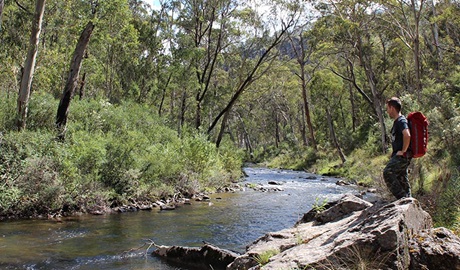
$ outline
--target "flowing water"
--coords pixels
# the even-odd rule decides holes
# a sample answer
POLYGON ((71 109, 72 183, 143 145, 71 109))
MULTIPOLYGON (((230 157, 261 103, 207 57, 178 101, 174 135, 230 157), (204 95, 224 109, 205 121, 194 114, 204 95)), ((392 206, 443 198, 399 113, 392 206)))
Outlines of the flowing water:
POLYGON ((173 211, 163 211, 157 210, 97 216, 86 215, 65 219, 61 222, 46 220, 29 220, 0 222, 0 269, 163 269, 167 270, 178 269, 164 263, 157 258, 150 255, 153 250, 147 243, 151 240, 158 244, 165 245, 200 246, 204 240, 222 248, 244 253, 244 247, 266 233, 292 227, 301 216, 310 210, 317 199, 330 201, 340 198, 343 193, 356 193, 356 189, 335 185, 337 179, 320 177, 308 173, 283 170, 274 170, 263 168, 244 168, 247 175, 245 182, 268 185, 268 181, 280 182, 283 191, 269 192, 255 191, 251 189, 234 193, 222 193, 211 195, 211 202, 194 202, 190 205, 184 205, 173 211))

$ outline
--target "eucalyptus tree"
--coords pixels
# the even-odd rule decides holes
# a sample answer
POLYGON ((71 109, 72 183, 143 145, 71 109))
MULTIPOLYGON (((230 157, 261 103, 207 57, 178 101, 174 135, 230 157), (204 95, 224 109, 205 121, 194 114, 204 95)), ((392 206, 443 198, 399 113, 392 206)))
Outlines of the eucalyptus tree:
POLYGON ((127 0, 84 0, 85 4, 89 4, 92 8, 97 11, 92 19, 97 28, 93 35, 89 49, 88 67, 85 69, 95 93, 101 88, 104 96, 113 102, 118 102, 127 97, 134 95, 138 95, 136 87, 131 88, 128 86, 136 86, 133 83, 133 72, 135 72, 140 56, 138 34, 133 24, 133 15, 127 0))
POLYGON ((324 138, 332 144, 337 151, 337 153, 343 163, 346 163, 346 157, 344 153, 342 145, 338 137, 336 126, 337 126, 341 123, 340 130, 346 130, 346 121, 340 121, 339 114, 340 116, 341 101, 346 92, 344 89, 343 80, 339 77, 335 76, 330 70, 324 69, 323 70, 316 72, 312 81, 312 87, 314 90, 313 94, 317 103, 324 111, 325 118, 318 120, 318 126, 323 129, 323 134, 328 134, 328 138, 324 138))
POLYGON ((431 0, 430 2, 431 10, 431 14, 434 20, 430 20, 431 25, 432 41, 433 42, 427 42, 427 45, 434 56, 437 70, 439 69, 440 62, 442 61, 442 52, 440 46, 441 46, 440 39, 440 32, 438 23, 436 19, 438 15, 438 13, 436 5, 435 0, 431 0))
POLYGON ((22 74, 21 81, 17 103, 17 126, 18 130, 24 130, 26 127, 26 123, 33 76, 34 75, 36 58, 37 57, 40 34, 42 29, 43 14, 44 14, 46 0, 37 0, 35 6, 35 10, 32 22, 32 27, 29 44, 29 47, 26 59, 24 63, 24 69, 22 74))
POLYGON ((8 1, 4 3, 3 11, 2 28, 0 32, 0 91, 6 91, 8 97, 14 96, 14 98, 17 98, 16 94, 18 93, 22 67, 24 63, 25 51, 27 48, 27 40, 26 35, 30 34, 30 23, 32 15, 29 10, 23 10, 15 3, 8 1))
MULTIPOLYGON (((426 5, 428 4, 428 0, 392 0, 386 1, 379 1, 381 6, 385 10, 384 15, 380 17, 385 23, 385 25, 392 26, 393 32, 403 43, 412 52, 415 82, 412 84, 416 87, 412 90, 420 97, 422 90, 422 69, 423 71, 421 52, 421 23, 428 24, 424 22, 425 18, 426 5)), ((410 90, 412 85, 410 82, 406 87, 410 90)), ((432 0, 430 4, 435 4, 432 0)))
POLYGON ((223 50, 227 47, 229 42, 228 37, 231 25, 232 17, 237 5, 236 0, 180 0, 177 4, 181 6, 179 16, 177 20, 178 34, 182 37, 179 46, 183 47, 184 56, 189 57, 188 62, 195 75, 194 83, 196 89, 193 94, 195 98, 196 107, 195 112, 195 126, 198 130, 202 124, 202 118, 203 102, 209 94, 212 80, 215 75, 217 69, 218 60, 223 50))
POLYGON ((258 119, 263 119, 266 123, 261 126, 266 126, 260 132, 271 136, 260 142, 270 145, 274 145, 277 148, 281 146, 298 147, 303 141, 304 131, 303 133, 304 123, 303 118, 304 118, 301 94, 298 90, 298 78, 292 74, 294 64, 293 61, 286 61, 291 57, 287 55, 277 61, 273 62, 271 68, 265 73, 261 79, 253 84, 248 91, 253 91, 256 89, 263 89, 260 94, 259 105, 261 110, 257 116, 258 119))
POLYGON ((40 91, 51 93, 55 98, 60 98, 68 75, 69 62, 71 61, 73 50, 79 37, 80 33, 92 16, 91 4, 80 1, 68 1, 48 0, 45 12, 43 26, 43 31, 40 44, 41 50, 39 57, 39 67, 36 73, 34 83, 34 87, 40 91))
POLYGON ((430 17, 431 27, 438 31, 433 31, 433 42, 425 42, 429 45, 430 50, 437 58, 436 64, 438 81, 443 82, 448 81, 447 88, 453 90, 454 93, 459 91, 454 90, 456 83, 453 83, 458 76, 458 71, 455 63, 457 63, 460 58, 459 50, 460 46, 460 6, 458 5, 458 1, 437 1, 438 3, 433 7, 432 16, 430 17))
MULTIPOLYGON (((338 69, 333 66, 326 66, 338 76, 350 83, 363 99, 372 109, 372 113, 377 119, 380 125, 381 143, 381 149, 385 154, 387 145, 386 140, 387 136, 383 109, 384 93, 388 86, 385 78, 387 66, 386 53, 386 44, 384 39, 379 39, 377 33, 377 25, 375 19, 378 11, 372 1, 357 1, 353 0, 341 1, 330 0, 325 2, 328 4, 322 6, 323 17, 316 23, 314 32, 322 37, 322 50, 324 55, 328 57, 335 55, 338 61, 343 61, 345 69, 338 69)), ((352 103, 353 109, 356 105, 352 103)))
MULTIPOLYGON (((262 33, 258 36, 256 35, 240 43, 242 52, 241 65, 238 69, 237 77, 230 78, 236 82, 233 87, 231 95, 222 108, 212 121, 208 129, 208 134, 212 133, 220 121, 220 127, 216 137, 216 145, 219 146, 221 142, 227 126, 227 122, 234 106, 242 95, 253 82, 261 78, 264 73, 272 67, 272 63, 276 60, 278 55, 277 50, 278 45, 287 38, 287 34, 298 21, 298 6, 287 2, 283 2, 277 6, 272 10, 271 17, 268 17, 273 25, 273 33, 269 32, 269 28, 265 28, 259 29, 260 25, 251 25, 255 28, 253 33, 257 33, 260 29, 262 33), (283 3, 285 7, 289 7, 288 12, 281 14, 277 13, 277 8, 281 8, 283 3)), ((254 15, 256 13, 249 13, 254 15)))
POLYGON ((71 60, 69 73, 65 87, 63 91, 62 97, 59 104, 56 117, 56 126, 58 133, 58 138, 61 140, 65 140, 66 126, 69 111, 70 103, 73 97, 78 84, 78 81, 82 63, 83 58, 90 40, 90 38, 95 26, 90 20, 82 32, 77 44, 71 60))
POLYGON ((173 38, 174 12, 176 12, 172 3, 161 1, 159 7, 155 9, 151 9, 140 0, 130 0, 130 9, 133 14, 133 23, 134 27, 138 33, 138 47, 139 59, 137 64, 132 68, 127 70, 129 81, 125 81, 124 87, 138 88, 137 93, 132 93, 134 98, 139 102, 151 102, 158 105, 158 112, 161 117, 162 114, 168 86, 171 81, 173 73, 171 69, 171 54, 168 50, 169 44, 173 38))
MULTIPOLYGON (((303 110, 305 117, 306 126, 308 127, 310 139, 308 140, 306 135, 304 135, 304 144, 308 145, 310 141, 314 149, 317 149, 317 143, 315 137, 315 133, 311 118, 311 109, 309 88, 309 84, 313 76, 312 76, 316 69, 319 65, 312 60, 311 57, 314 52, 314 46, 312 46, 313 42, 309 42, 309 39, 313 39, 313 37, 307 34, 312 32, 305 31, 302 27, 298 30, 298 35, 293 37, 289 35, 291 46, 295 56, 295 59, 298 65, 298 71, 294 72, 300 81, 301 89, 301 93, 303 104, 303 110)), ((304 134, 307 132, 303 131, 302 133, 304 134)))

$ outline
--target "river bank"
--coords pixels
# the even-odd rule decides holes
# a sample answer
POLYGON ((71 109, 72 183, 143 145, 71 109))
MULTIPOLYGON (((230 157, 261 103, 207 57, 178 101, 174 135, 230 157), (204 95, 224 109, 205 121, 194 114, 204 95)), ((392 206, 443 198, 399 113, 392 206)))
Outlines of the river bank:
POLYGON ((166 245, 201 246, 203 242, 212 243, 220 247, 239 252, 244 252, 247 245, 267 233, 290 227, 307 211, 311 209, 317 199, 321 201, 334 201, 343 194, 356 191, 353 187, 336 185, 337 179, 318 176, 313 180, 313 175, 305 172, 259 168, 245 168, 247 176, 242 184, 278 188, 284 191, 257 191, 248 187, 241 191, 209 194, 209 201, 193 201, 189 204, 180 205, 173 211, 163 211, 157 208, 147 211, 126 212, 122 214, 93 215, 85 214, 63 218, 60 223, 53 220, 9 220, 0 222, 0 268, 19 269, 115 269, 123 270, 136 269, 153 269, 171 270, 176 269, 156 258, 149 255, 153 248, 149 249, 147 242, 151 240, 166 245), (283 185, 268 185, 269 180, 283 185), (24 249, 25 242, 28 248, 24 249))
MULTIPOLYGON (((0 215, 0 221, 11 220, 31 219, 48 220, 60 222, 65 219, 86 214, 99 215, 123 213, 141 211, 164 210, 173 210, 178 207, 188 204, 194 201, 201 202, 201 201, 208 202, 211 194, 217 194, 229 192, 232 193, 249 189, 263 192, 278 191, 283 191, 282 185, 292 179, 286 178, 279 180, 273 180, 282 175, 281 171, 299 174, 294 177, 303 177, 308 180, 333 183, 339 186, 355 186, 343 179, 327 175, 320 175, 299 171, 276 169, 267 169, 279 175, 275 176, 269 176, 273 179, 257 183, 245 183, 246 179, 251 175, 257 179, 261 179, 266 176, 259 177, 259 175, 254 174, 253 170, 259 168, 265 169, 254 164, 247 164, 248 166, 243 169, 243 177, 237 182, 229 183, 213 191, 193 193, 175 193, 174 195, 162 198, 149 198, 145 197, 137 198, 131 198, 122 203, 119 201, 112 201, 111 205, 101 201, 98 203, 88 204, 82 201, 82 204, 69 205, 65 205, 61 208, 56 210, 48 209, 48 211, 39 213, 17 212, 13 209, 0 215)), ((366 189, 371 191, 371 193, 375 193, 375 189, 366 189)))

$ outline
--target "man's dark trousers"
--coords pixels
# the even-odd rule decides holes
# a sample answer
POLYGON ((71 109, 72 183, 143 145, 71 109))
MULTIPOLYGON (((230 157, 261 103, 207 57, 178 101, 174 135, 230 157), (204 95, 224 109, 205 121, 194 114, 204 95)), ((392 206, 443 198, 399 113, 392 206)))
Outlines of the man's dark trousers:
POLYGON ((390 160, 383 171, 384 180, 387 186, 393 195, 398 199, 405 197, 411 197, 411 191, 409 183, 407 169, 410 163, 411 159, 401 156, 394 155, 390 160))

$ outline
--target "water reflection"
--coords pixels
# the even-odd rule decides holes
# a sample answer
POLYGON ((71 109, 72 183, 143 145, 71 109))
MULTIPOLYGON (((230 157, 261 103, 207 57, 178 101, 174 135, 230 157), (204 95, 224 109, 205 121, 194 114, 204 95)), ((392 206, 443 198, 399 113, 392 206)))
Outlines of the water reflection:
POLYGON ((269 181, 282 182, 283 192, 258 192, 249 189, 243 192, 211 195, 211 204, 204 202, 195 202, 191 205, 185 205, 173 211, 162 211, 158 210, 100 216, 92 216, 86 215, 65 220, 61 223, 35 220, 1 222, 0 227, 0 268, 5 269, 161 269, 170 270, 174 268, 149 255, 151 250, 147 251, 147 247, 140 248, 149 238, 159 244, 169 245, 199 246, 205 241, 227 249, 243 252, 247 245, 267 232, 280 230, 291 226, 306 212, 310 210, 317 197, 333 200, 352 190, 347 187, 337 186, 334 179, 321 179, 305 172, 282 171, 265 169, 247 168, 248 182, 265 184, 269 181))

